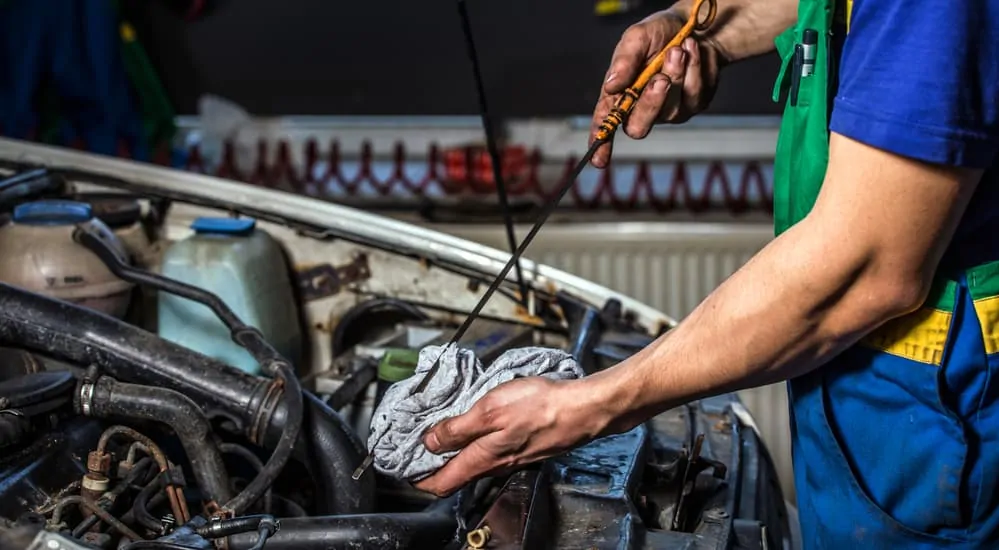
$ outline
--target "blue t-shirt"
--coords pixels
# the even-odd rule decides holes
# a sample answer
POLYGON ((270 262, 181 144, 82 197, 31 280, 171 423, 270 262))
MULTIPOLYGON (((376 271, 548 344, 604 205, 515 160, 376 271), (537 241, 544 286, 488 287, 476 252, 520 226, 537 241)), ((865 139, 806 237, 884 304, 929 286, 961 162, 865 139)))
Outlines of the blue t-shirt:
POLYGON ((944 275, 985 262, 999 260, 999 169, 995 159, 999 146, 999 0, 854 0, 849 27, 837 65, 838 89, 832 107, 830 130, 883 150, 932 163, 986 169, 986 173, 941 264, 944 275))

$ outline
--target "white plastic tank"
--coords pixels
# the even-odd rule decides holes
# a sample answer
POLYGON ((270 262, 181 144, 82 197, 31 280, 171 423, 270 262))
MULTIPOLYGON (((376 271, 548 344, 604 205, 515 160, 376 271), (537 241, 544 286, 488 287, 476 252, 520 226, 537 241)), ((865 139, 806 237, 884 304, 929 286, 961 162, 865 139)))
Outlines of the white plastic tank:
POLYGON ((34 292, 70 302, 120 318, 126 314, 130 301, 133 285, 116 277, 96 255, 73 239, 73 232, 78 224, 88 224, 100 231, 121 259, 127 263, 128 259, 124 246, 105 223, 94 217, 90 204, 81 202, 62 200, 43 200, 18 205, 14 210, 11 220, 0 227, 0 281, 34 292))
MULTIPOLYGON (((171 245, 163 256, 161 272, 164 276, 204 289, 217 295, 247 324, 256 327, 282 355, 296 365, 300 359, 302 341, 299 314, 283 251, 275 239, 256 226, 255 220, 242 218, 198 218, 191 226, 195 234, 171 245)), ((158 331, 162 337, 253 374, 260 374, 260 367, 249 353, 233 341, 227 328, 207 306, 164 292, 158 292, 158 331)))

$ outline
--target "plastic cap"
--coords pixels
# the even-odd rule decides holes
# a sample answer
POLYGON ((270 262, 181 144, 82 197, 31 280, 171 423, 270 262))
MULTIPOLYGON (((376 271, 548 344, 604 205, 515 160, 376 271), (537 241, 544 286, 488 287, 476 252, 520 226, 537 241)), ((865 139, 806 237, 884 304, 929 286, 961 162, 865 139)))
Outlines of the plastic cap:
POLYGON ((419 356, 419 350, 393 348, 386 350, 379 364, 377 373, 379 379, 384 381, 393 383, 406 379, 413 375, 418 364, 419 356))
POLYGON ((197 233, 204 234, 245 235, 252 233, 255 228, 255 220, 248 218, 212 218, 205 217, 196 219, 190 227, 197 233))
POLYGON ((13 214, 13 220, 17 223, 28 225, 71 225, 89 221, 93 216, 91 206, 82 202, 62 200, 47 200, 20 204, 15 208, 13 214))

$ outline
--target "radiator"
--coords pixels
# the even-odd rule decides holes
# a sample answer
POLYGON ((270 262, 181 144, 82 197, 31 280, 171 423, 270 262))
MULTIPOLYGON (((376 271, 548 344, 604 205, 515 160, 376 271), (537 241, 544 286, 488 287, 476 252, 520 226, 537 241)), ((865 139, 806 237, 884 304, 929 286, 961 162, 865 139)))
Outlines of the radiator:
MULTIPOLYGON (((549 224, 540 232, 525 255, 532 259, 586 278, 621 293, 638 299, 677 319, 683 317, 772 238, 772 226, 768 223, 653 223, 595 223, 549 224)), ((792 471, 786 388, 783 383, 740 392, 741 398, 754 417, 773 458, 786 498, 793 502, 795 494, 792 471)), ((434 225, 435 229, 501 249, 507 249, 506 238, 502 228, 496 226, 434 225)), ((522 237, 530 228, 517 227, 517 237, 522 237)))

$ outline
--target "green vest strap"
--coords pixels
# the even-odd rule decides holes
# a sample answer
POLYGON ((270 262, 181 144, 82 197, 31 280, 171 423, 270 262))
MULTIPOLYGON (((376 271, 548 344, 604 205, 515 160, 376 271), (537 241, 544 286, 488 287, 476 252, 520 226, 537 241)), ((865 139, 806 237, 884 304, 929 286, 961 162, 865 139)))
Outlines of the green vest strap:
POLYGON ((829 52, 835 4, 835 0, 799 0, 798 22, 776 38, 776 47, 782 59, 782 66, 774 91, 776 101, 783 92, 786 96, 784 114, 781 122, 774 166, 774 199, 775 233, 780 234, 805 217, 815 202, 824 178, 828 161, 829 63, 832 57, 829 52), (815 31, 816 43, 810 47, 803 43, 806 30, 815 31), (814 70, 805 70, 806 57, 814 58, 814 70))

